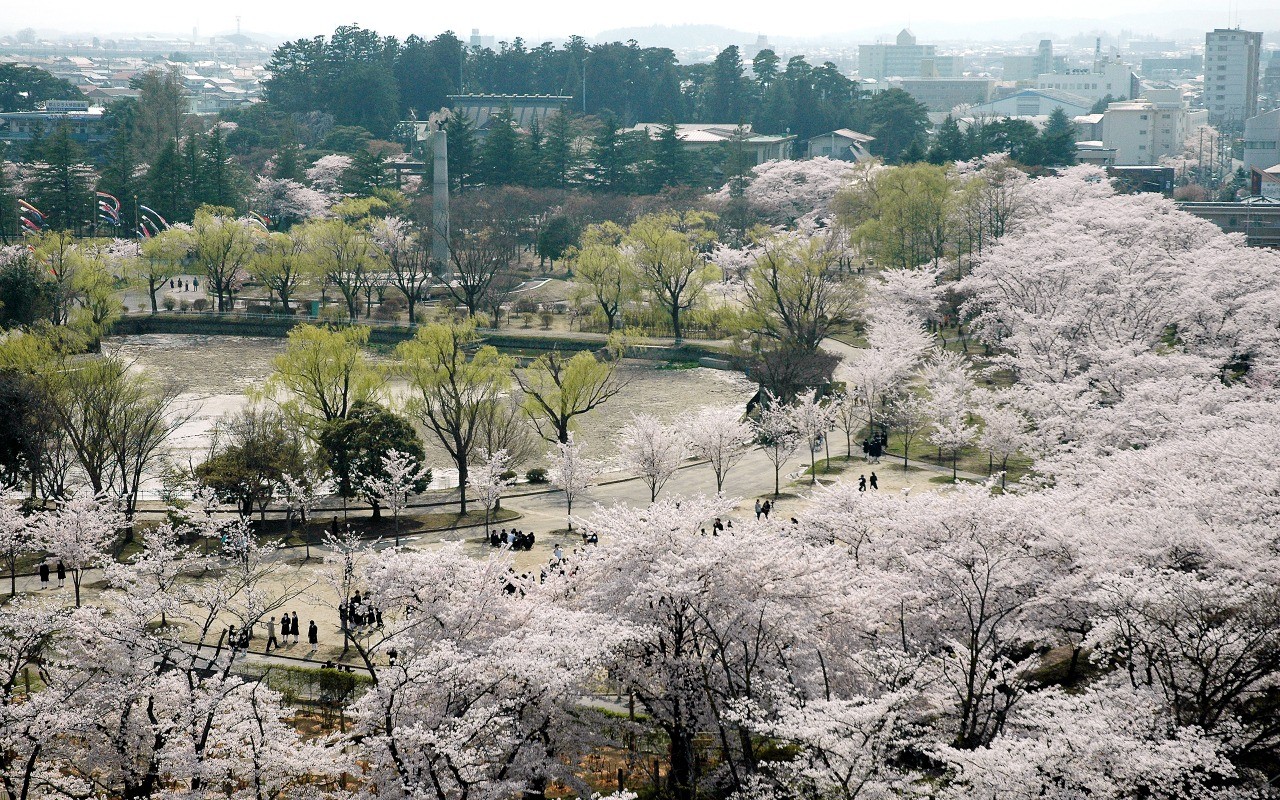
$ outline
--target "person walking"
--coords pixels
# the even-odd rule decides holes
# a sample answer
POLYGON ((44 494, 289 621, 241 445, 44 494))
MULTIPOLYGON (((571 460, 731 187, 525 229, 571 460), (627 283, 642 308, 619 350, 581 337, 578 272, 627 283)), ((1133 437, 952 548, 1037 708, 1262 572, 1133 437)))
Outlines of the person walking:
POLYGON ((297 613, 292 611, 291 622, 291 626, 292 642, 295 646, 299 642, 300 630, 300 625, 297 613))
POLYGON ((61 558, 57 563, 56 568, 56 572, 58 580, 58 588, 63 588, 65 583, 66 575, 66 568, 61 558))
POLYGON ((761 517, 762 511, 762 504, 759 498, 756 498, 754 505, 754 510, 757 521, 759 521, 761 517))
POLYGON ((873 490, 878 490, 878 479, 876 473, 872 472, 870 476, 870 488, 873 490))
POLYGON ((39 567, 39 573, 41 585, 41 590, 47 589, 50 575, 50 569, 47 561, 42 561, 39 567))
POLYGON ((770 513, 773 507, 772 501, 766 499, 762 507, 762 512, 766 521, 769 519, 770 513))
POLYGON ((311 646, 309 651, 314 654, 318 648, 318 628, 314 620, 309 621, 308 636, 308 640, 311 646))
POLYGON ((865 492, 867 488, 867 480, 865 475, 860 475, 858 483, 858 492, 865 492))
POLYGON ((264 654, 269 654, 273 646, 279 649, 279 644, 276 637, 276 621, 274 616, 271 616, 267 624, 267 642, 264 650, 264 654))
POLYGON ((563 553, 561 548, 559 544, 556 544, 553 550, 553 559, 556 564, 560 564, 563 560, 563 553))

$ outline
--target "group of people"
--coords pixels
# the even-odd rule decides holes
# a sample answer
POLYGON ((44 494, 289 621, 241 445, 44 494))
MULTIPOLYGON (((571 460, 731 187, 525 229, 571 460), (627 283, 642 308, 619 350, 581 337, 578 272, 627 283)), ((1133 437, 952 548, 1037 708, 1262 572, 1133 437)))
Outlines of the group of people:
POLYGON ((341 629, 345 632, 358 633, 375 628, 381 629, 383 625, 382 612, 380 608, 373 603, 371 594, 362 595, 357 590, 349 601, 345 600, 339 603, 338 610, 341 629))
POLYGON ((501 532, 491 531, 489 538, 489 545, 495 548, 506 546, 513 550, 531 550, 535 542, 535 534, 531 531, 527 533, 512 528, 509 532, 505 527, 501 532))
MULTIPOLYGON (((868 485, 868 481, 866 475, 860 475, 858 483, 858 490, 861 492, 867 491, 868 485)), ((869 487, 873 490, 878 490, 878 477, 874 471, 870 475, 869 487)))
MULTIPOLYGON (((50 581, 51 570, 50 565, 48 560, 44 560, 40 564, 38 569, 41 586, 41 590, 47 589, 50 581)), ((58 560, 55 567, 58 584, 58 588, 63 588, 66 577, 66 569, 62 560, 58 560)))
POLYGON ((763 501, 757 498, 754 505, 755 515, 758 522, 762 515, 767 520, 773 508, 773 502, 767 499, 763 501))
MULTIPOLYGON (((282 617, 280 625, 280 639, 277 639, 277 631, 276 620, 274 616, 270 617, 266 624, 267 630, 267 642, 264 653, 270 653, 272 648, 280 649, 282 645, 292 646, 298 644, 300 635, 300 622, 296 612, 291 613, 286 612, 282 617)), ((318 647, 318 627, 314 620, 309 620, 307 634, 308 642, 311 646, 310 652, 315 653, 318 647)), ((248 648, 249 631, 244 631, 244 649, 248 648)))
POLYGON ((198 278, 192 278, 189 282, 184 279, 172 279, 169 281, 171 290, 176 288, 179 291, 198 290, 198 278))

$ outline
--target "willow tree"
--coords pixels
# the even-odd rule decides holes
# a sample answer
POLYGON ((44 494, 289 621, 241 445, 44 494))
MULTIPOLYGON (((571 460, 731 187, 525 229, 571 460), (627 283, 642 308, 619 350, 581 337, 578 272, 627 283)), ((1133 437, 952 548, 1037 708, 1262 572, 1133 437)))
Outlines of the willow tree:
POLYGON ((407 380, 414 393, 407 410, 437 438, 457 468, 460 494, 460 512, 466 514, 469 466, 492 407, 500 401, 509 384, 514 360, 502 355, 492 346, 481 344, 472 321, 462 323, 432 324, 419 328, 414 339, 403 342, 396 348, 399 370, 407 380))
POLYGON ((385 377, 382 371, 368 359, 364 349, 371 331, 366 327, 355 326, 337 329, 302 324, 290 330, 285 350, 273 360, 274 371, 265 384, 263 393, 273 398, 281 408, 315 436, 325 424, 347 417, 356 403, 376 400, 385 377))
POLYGON ((700 298, 714 271, 703 250, 715 238, 707 226, 715 220, 715 216, 704 212, 689 211, 682 214, 673 212, 649 215, 638 220, 630 227, 625 243, 633 249, 642 286, 649 292, 652 301, 670 317, 675 339, 682 339, 681 313, 693 307, 700 298))
POLYGON ((616 375, 623 347, 618 337, 612 337, 604 358, 588 351, 580 351, 568 358, 559 351, 546 352, 523 370, 513 370, 512 374, 525 395, 525 410, 540 435, 549 442, 567 443, 574 418, 593 410, 618 393, 626 384, 616 375))
POLYGON ((583 233, 581 245, 571 256, 574 270, 583 296, 589 297, 601 310, 605 317, 607 332, 612 332, 617 324, 617 319, 624 304, 638 296, 639 281, 633 251, 621 246, 626 232, 614 222, 589 226, 583 233))
POLYGON ((276 231, 268 237, 263 248, 255 257, 251 266, 251 273, 280 300, 282 312, 287 315, 291 313, 290 301, 300 285, 309 279, 314 271, 315 261, 302 237, 276 231))
POLYGON ((828 234, 805 237, 783 235, 765 242, 748 273, 746 292, 755 331, 785 347, 794 347, 804 351, 815 351, 827 336, 853 322, 861 295, 855 285, 841 280, 836 272, 841 249, 828 234))
POLYGON ((262 243, 263 233, 248 222, 231 216, 228 209, 203 207, 196 212, 190 235, 192 259, 204 270, 207 290, 215 296, 219 313, 228 310, 234 293, 243 285, 248 266, 262 243))

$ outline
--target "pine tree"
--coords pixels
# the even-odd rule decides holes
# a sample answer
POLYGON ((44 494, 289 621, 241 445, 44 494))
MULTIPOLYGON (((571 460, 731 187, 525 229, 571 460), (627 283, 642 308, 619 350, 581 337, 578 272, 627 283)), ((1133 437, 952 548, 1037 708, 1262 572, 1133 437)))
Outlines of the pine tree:
POLYGON ((1050 115, 1041 136, 1041 147, 1042 165, 1047 166, 1067 166, 1075 163, 1076 156, 1075 127, 1062 108, 1057 106, 1050 115))
POLYGON ((516 185, 525 182, 528 162, 524 144, 510 109, 504 109, 490 118, 488 132, 481 151, 480 174, 482 181, 491 186, 516 185))
POLYGON ((216 124, 202 140, 201 155, 198 165, 198 187, 194 205, 209 205, 232 208, 237 208, 241 202, 235 187, 236 182, 233 163, 226 149, 226 139, 220 124, 216 124))
POLYGON ((690 161, 677 135, 677 127, 674 121, 668 121, 659 128, 658 134, 651 147, 652 157, 651 185, 656 192, 666 187, 688 183, 690 178, 690 161))
POLYGON ((85 163, 85 153, 71 137, 69 125, 64 123, 57 126, 47 140, 42 143, 39 159, 34 166, 27 190, 31 202, 43 213, 48 224, 53 230, 66 230, 79 229, 92 218, 94 205, 94 177, 91 167, 85 163))
POLYGON ((455 190, 461 190, 471 183, 476 173, 477 145, 474 123, 463 114, 455 113, 449 117, 444 127, 447 136, 448 168, 450 183, 455 190))
POLYGON ((365 197, 371 196, 375 191, 386 183, 386 158, 381 154, 365 147, 354 154, 351 166, 341 176, 341 186, 344 193, 365 197))
POLYGON ((565 189, 571 182, 578 166, 573 143, 575 137, 573 127, 571 113, 565 108, 547 119, 546 137, 542 149, 542 171, 548 185, 554 188, 565 189))
POLYGON ((592 141, 591 157, 592 165, 590 180, 593 187, 601 191, 615 193, 630 193, 634 188, 632 170, 635 160, 635 147, 632 138, 618 131, 616 122, 610 115, 601 121, 597 132, 592 141))
POLYGON ((175 143, 169 141, 150 166, 145 180, 146 190, 142 199, 144 204, 151 207, 167 220, 171 222, 182 219, 190 206, 187 191, 188 180, 182 157, 175 143))
POLYGON ((17 235, 17 211, 15 191, 8 163, 5 159, 5 150, 0 147, 0 243, 7 245, 12 237, 17 235))
POLYGON ((940 164, 968 159, 968 155, 964 136, 954 118, 949 114, 939 126, 934 143, 930 149, 928 159, 931 163, 940 164))

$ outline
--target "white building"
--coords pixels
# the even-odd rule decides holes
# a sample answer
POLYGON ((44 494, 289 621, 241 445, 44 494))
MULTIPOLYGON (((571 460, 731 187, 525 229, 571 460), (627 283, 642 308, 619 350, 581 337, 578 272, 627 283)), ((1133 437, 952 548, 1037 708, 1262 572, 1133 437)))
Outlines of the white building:
POLYGON ((809 158, 826 157, 838 160, 861 162, 873 158, 868 148, 874 137, 848 129, 839 129, 812 137, 808 140, 806 153, 809 158))
MULTIPOLYGON (((676 138, 687 152, 699 152, 715 147, 741 146, 753 158, 753 163, 757 165, 774 160, 784 160, 791 157, 791 148, 797 137, 793 135, 768 135, 753 132, 749 124, 742 125, 707 123, 676 123, 676 138)), ((665 125, 660 123, 640 123, 626 130, 644 134, 656 141, 665 125)))
POLYGON ((1090 113, 1094 103, 1090 99, 1061 90, 1047 89, 1025 89, 1008 96, 970 108, 967 113, 974 116, 1001 117, 1047 116, 1060 107, 1069 118, 1090 113))
POLYGON ((953 57, 938 57, 934 45, 920 45, 910 30, 904 28, 897 36, 895 44, 878 44, 859 45, 858 50, 859 75, 864 79, 868 78, 880 81, 887 77, 955 77, 963 72, 963 60, 953 57))
POLYGON ((1116 151, 1114 164, 1122 166, 1155 166, 1162 157, 1180 154, 1192 131, 1206 122, 1207 114, 1203 109, 1191 109, 1179 90, 1150 90, 1139 100, 1111 103, 1104 113, 1101 125, 1103 147, 1116 151))
POLYGON ((1250 171, 1254 169, 1265 170, 1280 164, 1280 108, 1248 119, 1244 124, 1243 159, 1245 171, 1250 171))
POLYGON ((1263 34, 1236 29, 1216 29, 1206 34, 1204 77, 1204 98, 1211 124, 1237 129, 1249 118, 1257 114, 1260 54, 1263 34))
POLYGON ((1086 98, 1093 102, 1103 99, 1109 96, 1113 99, 1132 99, 1140 94, 1140 83, 1131 66, 1115 60, 1096 62, 1092 70, 1078 70, 1065 73, 1048 73, 1037 76, 1036 83, 1037 88, 1063 91, 1086 98))

